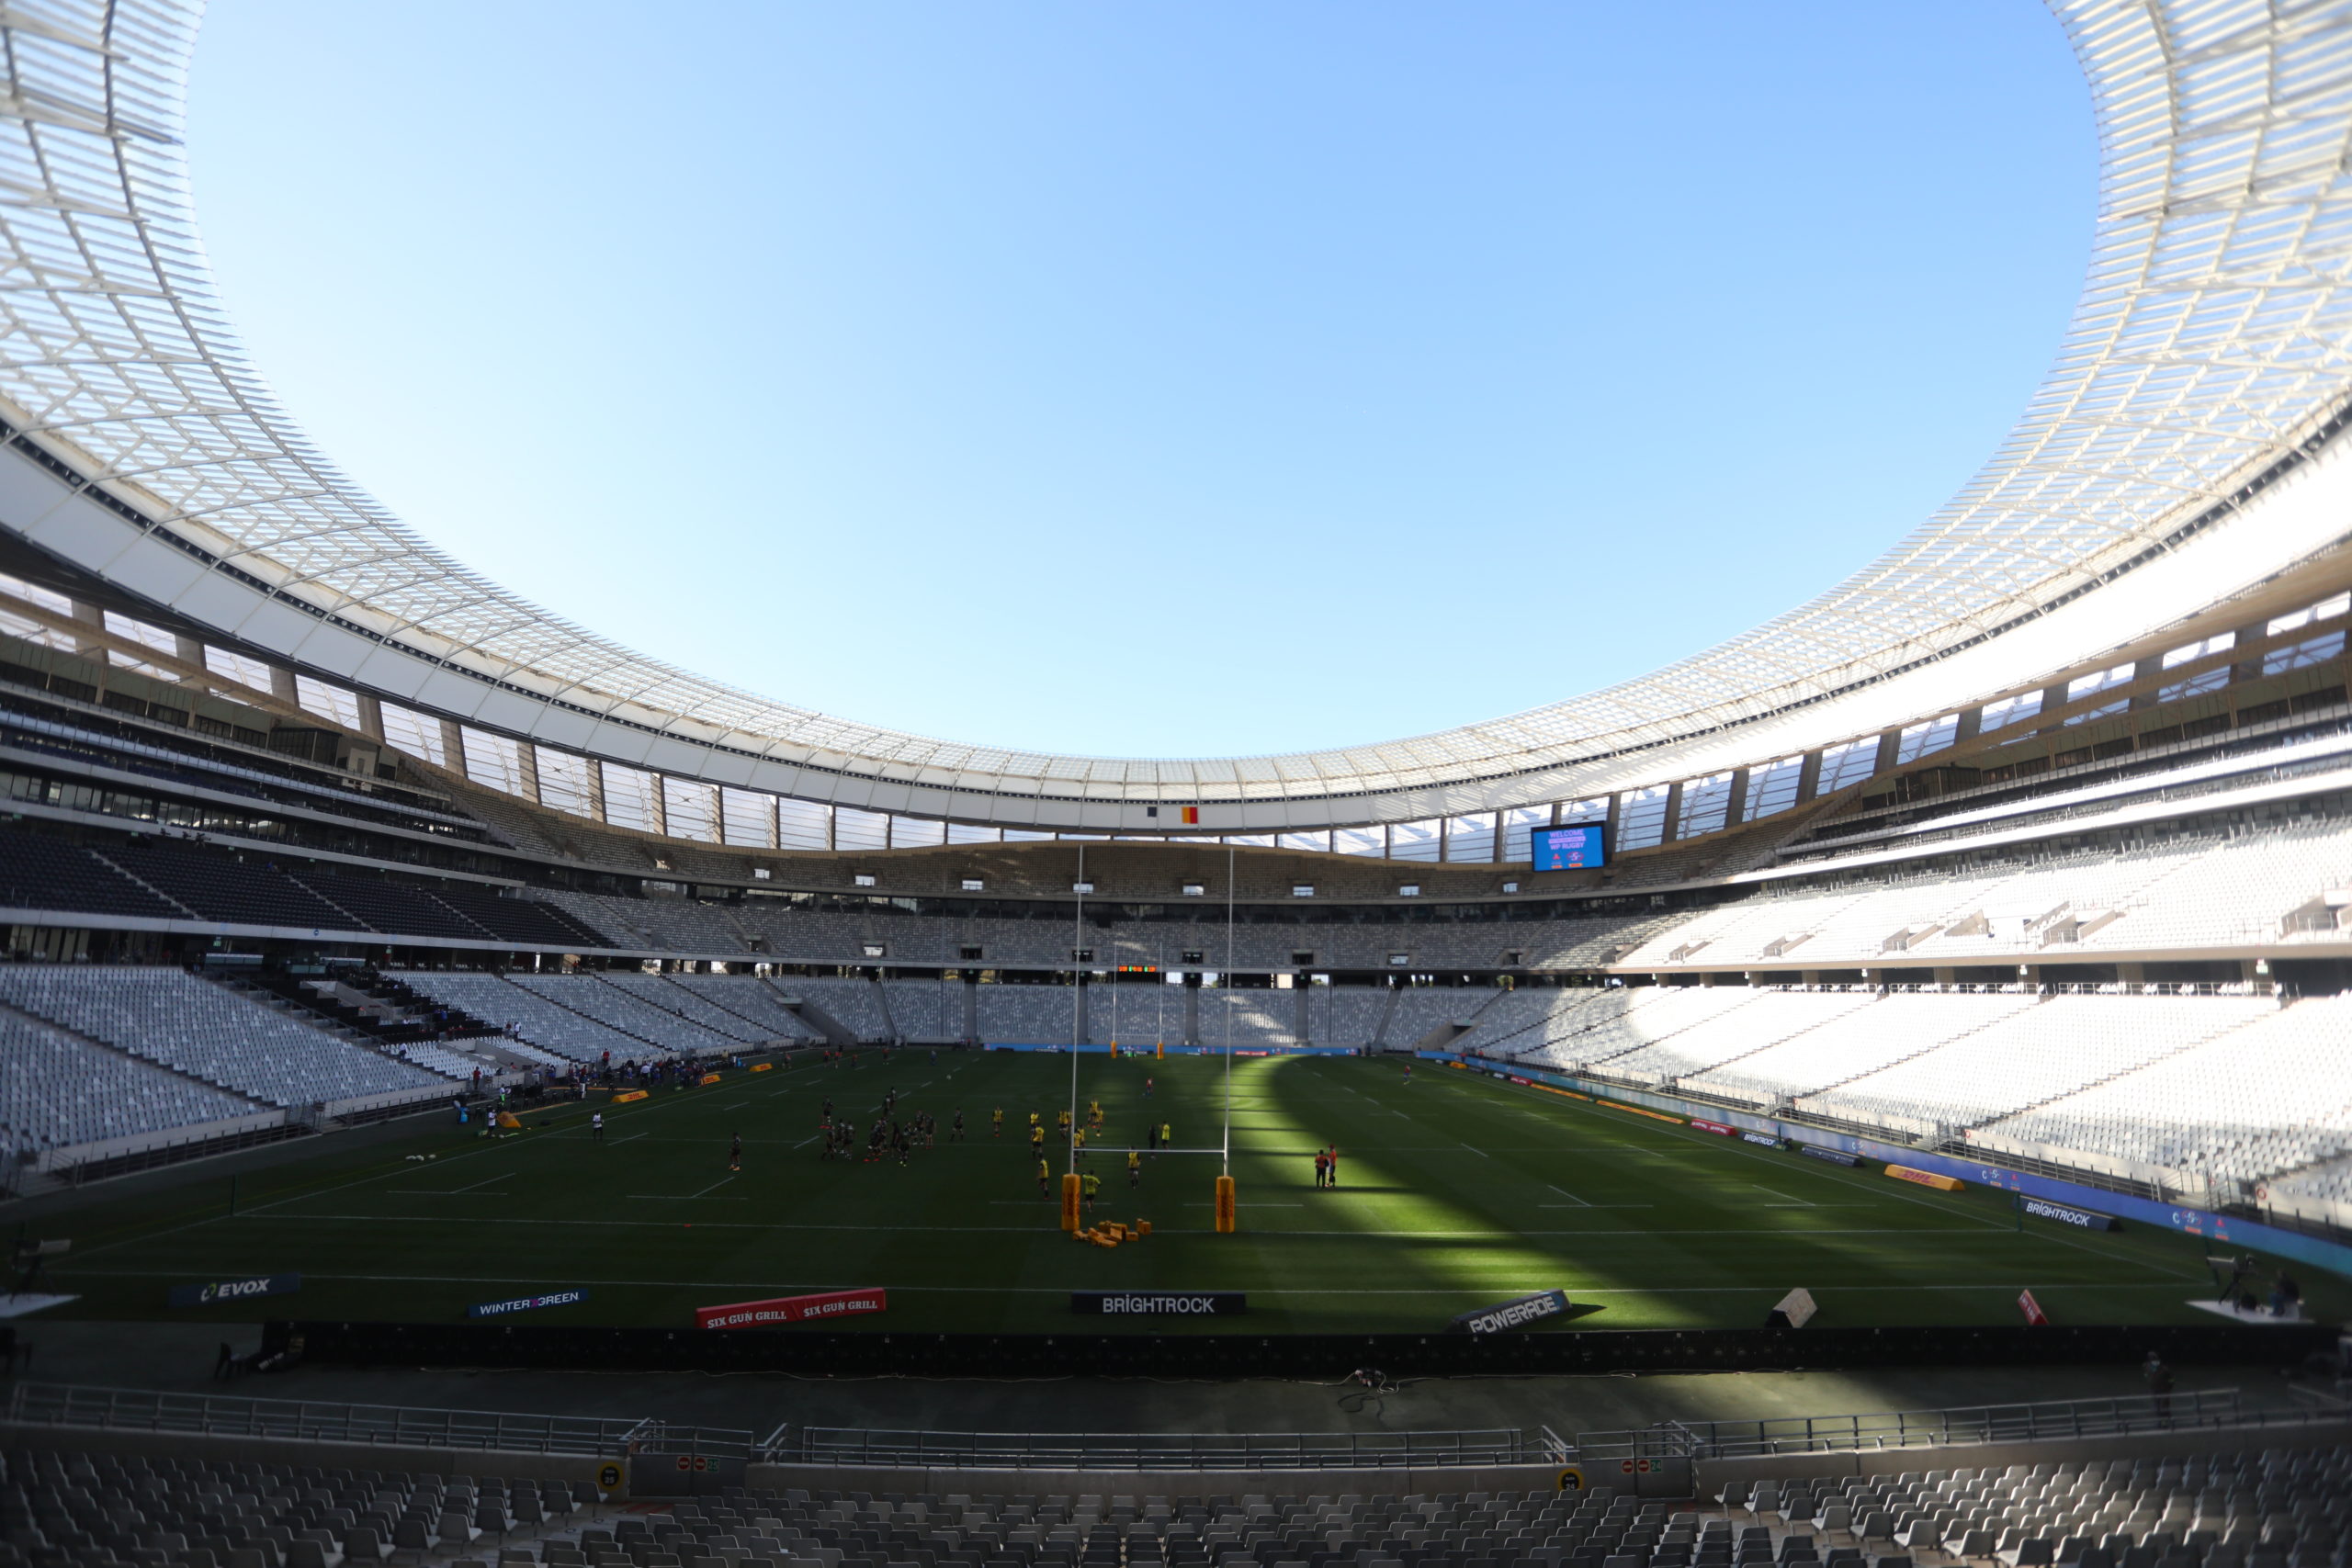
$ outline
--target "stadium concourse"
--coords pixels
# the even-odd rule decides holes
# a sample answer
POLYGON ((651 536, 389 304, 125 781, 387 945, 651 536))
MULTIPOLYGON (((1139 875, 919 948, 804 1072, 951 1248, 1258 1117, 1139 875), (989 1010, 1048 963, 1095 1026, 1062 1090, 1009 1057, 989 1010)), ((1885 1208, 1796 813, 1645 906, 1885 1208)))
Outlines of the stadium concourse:
POLYGON ((250 369, 207 276, 179 133, 198 17, 193 0, 0 6, 7 62, 0 393, 0 1216, 11 1232, 0 1311, 0 1567, 330 1568, 351 1562, 1006 1568, 2346 1568, 2352 1365, 2352 8, 2252 0, 2051 0, 2086 77, 2102 166, 2089 276, 2045 383, 1977 475, 1875 562, 1798 608, 1651 674, 1502 717, 1364 746, 1247 759, 1056 756, 865 726, 669 667, 560 617, 436 551, 316 453, 250 369))

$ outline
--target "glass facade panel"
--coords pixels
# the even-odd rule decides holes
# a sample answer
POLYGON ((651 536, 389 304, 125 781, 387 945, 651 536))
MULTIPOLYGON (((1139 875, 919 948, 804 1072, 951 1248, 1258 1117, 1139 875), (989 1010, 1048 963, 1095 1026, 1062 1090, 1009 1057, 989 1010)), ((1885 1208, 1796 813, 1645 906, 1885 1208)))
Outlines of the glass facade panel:
POLYGON ((2161 687, 2157 694, 2158 703, 2168 703, 2224 689, 2230 684, 2232 671, 2228 666, 2223 666, 2200 672, 2185 680, 2161 687))
POLYGON ((1375 857, 1385 856, 1386 850, 1385 829, 1378 827, 1340 828, 1332 833, 1335 852, 1350 855, 1375 857))
MULTIPOLYGON (((594 765, 584 757, 537 746, 534 750, 541 806, 588 818, 600 818, 594 765)), ((386 704, 384 709, 387 734, 390 731, 393 708, 386 704)))
POLYGON ((2128 682, 2132 677, 2135 666, 2130 662, 2103 671, 2096 671, 2070 680, 2067 688, 2067 701, 2071 703, 2083 700, 2115 686, 2128 682))
POLYGON ((943 821, 894 815, 891 819, 891 845, 895 848, 923 847, 938 846, 945 842, 945 825, 943 821))
POLYGON ((1530 837, 1533 828, 1551 825, 1553 808, 1549 806, 1508 808, 1501 814, 1503 840, 1502 861, 1520 863, 1530 862, 1532 853, 1530 837))
POLYGON ((1224 841, 1233 846, 1274 848, 1275 836, 1272 834, 1250 834, 1247 835, 1231 835, 1225 838, 1224 841))
POLYGON ((470 782, 504 794, 520 795, 525 794, 519 743, 513 739, 467 727, 460 727, 460 739, 464 759, 464 772, 470 782))
POLYGON ((206 668, 215 675, 257 691, 267 692, 272 690, 269 666, 262 661, 233 651, 207 645, 204 651, 206 668))
POLYGON ((699 782, 665 776, 662 782, 665 830, 669 836, 707 842, 718 841, 719 830, 716 788, 699 782))
POLYGON ((1496 813, 1469 813, 1446 819, 1446 860, 1456 863, 1492 863, 1495 857, 1496 813))
POLYGON ((386 702, 379 704, 385 742, 392 748, 445 769, 448 764, 444 725, 437 719, 386 702))
POLYGON ((102 613, 103 624, 111 635, 137 643, 154 651, 176 657, 177 641, 174 635, 164 628, 108 610, 102 613))
POLYGON ((1827 795, 1867 779, 1874 773, 1879 741, 1873 737, 1823 750, 1815 796, 1827 795))
POLYGON ((1666 826, 1666 810, 1671 786, 1658 785, 1626 793, 1620 797, 1620 817, 1615 850, 1623 852, 1655 846, 1663 841, 1666 826))
POLYGON ((731 846, 775 848, 774 798, 763 794, 722 786, 720 791, 722 835, 725 842, 731 846))
POLYGON ((831 809, 824 804, 789 798, 779 798, 776 803, 777 829, 777 848, 787 850, 822 851, 831 849, 831 809))
POLYGON ((1734 773, 1727 772, 1684 783, 1675 833, 1678 839, 1689 838, 1722 829, 1728 818, 1734 773))
POLYGON ((2200 659, 2233 649, 2235 641, 2235 632, 2226 631, 2168 651, 2162 658, 2161 668, 2166 671, 2200 659))
POLYGON ((662 832, 660 778, 655 774, 610 762, 602 762, 601 768, 601 791, 606 822, 616 827, 648 832, 662 832))
POLYGON ((1442 844, 1440 819, 1430 819, 1417 822, 1392 824, 1389 829, 1390 856, 1393 860, 1434 863, 1440 859, 1442 844))
POLYGON ((2007 697, 1986 705, 1980 710, 1979 733, 1990 733, 2037 716, 2041 712, 2044 693, 2037 690, 2007 697))
POLYGON ((1570 826, 1603 822, 1607 819, 1610 801, 1607 795, 1561 803, 1558 807, 1558 825, 1570 826))
POLYGON ((306 711, 345 728, 356 730, 359 727, 359 706, 356 694, 318 682, 308 676, 297 674, 295 681, 298 705, 306 711))
POLYGON ((2264 656, 2261 668, 2264 674, 2274 674, 2326 661, 2340 657, 2346 646, 2346 633, 2338 631, 2271 651, 2264 656))
POLYGON ((834 849, 841 851, 859 851, 880 850, 888 848, 888 815, 839 806, 834 812, 834 849))
POLYGON ((2346 614, 2348 608, 2352 608, 2352 592, 2340 593, 2306 608, 2271 619, 2266 626, 2266 635, 2274 637, 2287 634, 2319 621, 2346 614))
POLYGON ((1896 758, 1897 763, 1906 763, 1951 747, 1955 742, 1959 715, 1953 714, 1904 728, 1899 733, 1896 758))
POLYGON ((954 844, 987 843, 1002 841, 1003 831, 997 828, 950 822, 946 831, 947 842, 954 844))
POLYGON ((79 646, 75 638, 43 624, 7 611, 0 610, 0 630, 28 642, 74 652, 79 646))
POLYGON ((1278 836, 1278 847, 1285 850, 1321 852, 1329 852, 1331 849, 1331 834, 1327 829, 1322 831, 1285 832, 1278 836))
POLYGON ((61 616, 72 617, 74 604, 68 596, 6 573, 0 573, 0 592, 61 616))
POLYGON ((1743 805, 1743 820, 1755 821, 1788 809, 1797 802, 1804 759, 1801 756, 1788 758, 1751 770, 1747 784, 1747 797, 1743 805))
POLYGON ((2112 716, 2127 712, 2130 705, 2129 699, 2117 699, 2069 717, 2064 721, 2062 728, 2075 726, 2112 716))

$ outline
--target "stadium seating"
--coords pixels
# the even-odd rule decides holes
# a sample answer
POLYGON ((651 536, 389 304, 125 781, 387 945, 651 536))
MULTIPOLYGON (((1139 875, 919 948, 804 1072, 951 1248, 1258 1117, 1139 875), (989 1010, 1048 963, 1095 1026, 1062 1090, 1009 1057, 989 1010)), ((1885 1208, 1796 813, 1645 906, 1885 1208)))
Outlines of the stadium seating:
MULTIPOLYGON (((1860 1005, 1792 1021, 1796 1026, 1760 1047, 1685 1078, 1681 1087, 1759 1105, 1772 1105, 1801 1092, 1823 1090, 1931 1051, 1951 1039, 1988 1026, 2032 1006, 2035 997, 2013 992, 1867 996, 1860 1005)), ((1734 1015, 1745 1025, 1752 1015, 1734 1015)))
POLYGON ((794 976, 776 982, 786 994, 806 999, 862 1042, 881 1043, 892 1039, 891 1026, 875 982, 855 978, 794 976))
POLYGON ((1393 993, 1388 988, 1349 986, 1323 986, 1309 989, 1309 1036, 1317 1044, 1362 1046, 1378 1043, 1393 993))
POLYGON ((817 1032, 785 1006, 782 994, 768 981, 751 976, 675 975, 667 977, 671 983, 745 1021, 762 1038, 803 1041, 820 1038, 817 1032))
POLYGON ((260 1110, 253 1100, 70 1036, 32 1019, 0 1010, 0 1156, 17 1157, 30 1152, 184 1128, 250 1115, 260 1110))
POLYGON ((1300 1043, 1295 1032, 1295 993, 1288 990, 1261 990, 1236 987, 1201 990, 1198 997, 1197 1023, 1199 1043, 1218 1047, 1229 1043, 1239 1049, 1262 1049, 1300 1043))
POLYGON ((594 1066, 608 1055, 616 1066, 673 1054, 661 1043, 621 1032, 557 1004, 536 992, 513 984, 502 976, 475 973, 408 971, 398 977, 416 992, 489 1024, 513 1032, 517 1038, 572 1062, 594 1066))
POLYGON ((885 1003, 896 1037, 910 1043, 944 1044, 961 1041, 965 1036, 964 996, 963 982, 934 979, 897 979, 881 982, 885 1003))
POLYGON ((695 1024, 715 1036, 746 1044, 761 1043, 774 1037, 738 1014, 732 1013, 662 976, 621 970, 601 971, 595 977, 653 1008, 695 1024))
POLYGON ((675 1013, 665 1010, 596 975, 552 976, 520 974, 508 976, 511 983, 570 1010, 615 1030, 673 1051, 690 1054, 724 1053, 741 1043, 675 1013))
POLYGON ((1065 986, 985 984, 977 987, 975 1001, 980 1040, 989 1043, 1063 1044, 1072 1041, 1076 1017, 1075 987, 1065 986))
POLYGON ((1471 1023, 1483 1009, 1506 993, 1486 987, 1417 987, 1397 989, 1386 1018, 1382 1039, 1385 1045, 1401 1048, 1413 1047, 1442 1026, 1471 1023))
POLYGON ((74 969, 48 965, 0 965, 0 1001, 85 1036, 274 1107, 299 1107, 379 1095, 441 1089, 445 1079, 349 1043, 218 985, 175 969, 130 966, 74 969))

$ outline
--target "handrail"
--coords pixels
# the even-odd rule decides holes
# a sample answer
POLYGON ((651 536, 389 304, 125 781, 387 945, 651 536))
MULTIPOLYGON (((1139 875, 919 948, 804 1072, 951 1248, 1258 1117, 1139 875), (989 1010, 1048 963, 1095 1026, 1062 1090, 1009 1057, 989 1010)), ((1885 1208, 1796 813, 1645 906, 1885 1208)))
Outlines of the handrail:
POLYGON ((252 1437, 320 1443, 618 1458, 639 1452, 704 1454, 726 1459, 755 1457, 750 1431, 673 1426, 655 1420, 542 1415, 245 1398, 22 1382, 12 1389, 0 1418, 12 1425, 252 1437))
POLYGON ((2239 1389, 2230 1388, 2161 1395, 2154 1394, 1929 1410, 1727 1421, 1665 1422, 1639 1429, 1579 1433, 1575 1447, 1579 1458, 1590 1459, 1657 1458, 1714 1459, 1801 1453, 1972 1445, 2297 1424, 2343 1418, 2343 1412, 2304 1408, 2247 1410, 2239 1389))
POLYGON ((1290 1433, 1032 1434, 805 1427, 793 1434, 781 1426, 760 1445, 770 1460, 840 1465, 933 1468, 1211 1470, 1452 1467, 1550 1462, 1560 1450, 1556 1437, 1513 1428, 1454 1431, 1290 1433))

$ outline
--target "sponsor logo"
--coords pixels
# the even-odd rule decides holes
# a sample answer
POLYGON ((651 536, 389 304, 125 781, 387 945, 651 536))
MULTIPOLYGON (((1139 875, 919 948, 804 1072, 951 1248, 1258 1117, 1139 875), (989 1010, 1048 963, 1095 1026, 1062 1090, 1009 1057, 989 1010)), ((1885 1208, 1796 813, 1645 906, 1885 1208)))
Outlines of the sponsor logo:
POLYGON ((1770 1148, 1781 1148, 1782 1141, 1775 1136, 1754 1131, 1742 1131, 1739 1135, 1743 1141, 1770 1148))
POLYGON ((619 1464, 607 1462, 600 1466, 596 1473, 596 1484, 602 1491, 610 1492, 617 1490, 622 1481, 622 1472, 619 1464))
POLYGON ((1565 1292, 1554 1289, 1456 1316, 1449 1324, 1449 1331, 1476 1335, 1501 1332, 1567 1312, 1570 1303, 1565 1292))
POLYGON ((2024 1198, 2020 1203, 2025 1213, 2067 1224, 2093 1230, 2110 1231, 2120 1228, 2120 1222, 2112 1216, 2064 1206, 2036 1198, 2024 1198))
POLYGON ((1110 1315, 1170 1315, 1191 1316, 1230 1315, 1246 1313, 1246 1293, 1223 1292, 1071 1292, 1071 1310, 1082 1314, 1110 1315))
POLYGON ((1860 1163, 1859 1157, 1851 1154, 1816 1145, 1804 1144, 1799 1146, 1799 1152, 1806 1156, 1846 1167, 1857 1167, 1860 1163))
POLYGON ((168 1294, 168 1304, 175 1307, 195 1306, 291 1293, 300 1290, 301 1277, 298 1272, 172 1287, 168 1294))
POLYGON ((588 1299, 585 1289, 571 1289, 534 1296, 473 1305, 467 1310, 469 1318, 477 1319, 579 1303, 588 1299))
POLYGON ((1505 1075, 1509 1082, 1521 1087, 1539 1087, 1531 1080, 1525 1077, 1514 1075, 1505 1075))
POLYGON ((1695 1129, 1711 1134, 1725 1136, 1736 1136, 1737 1130, 1729 1125, 1705 1119, 1692 1118, 1688 1124, 1695 1129))
POLYGON ((783 1325, 886 1312, 888 1292, 882 1288, 817 1293, 695 1309, 698 1328, 730 1329, 783 1325))
POLYGON ((1963 1185, 1958 1179, 1905 1166, 1890 1164, 1884 1168, 1884 1174, 1894 1179, 1940 1190, 1951 1191, 1962 1190, 1963 1185))

